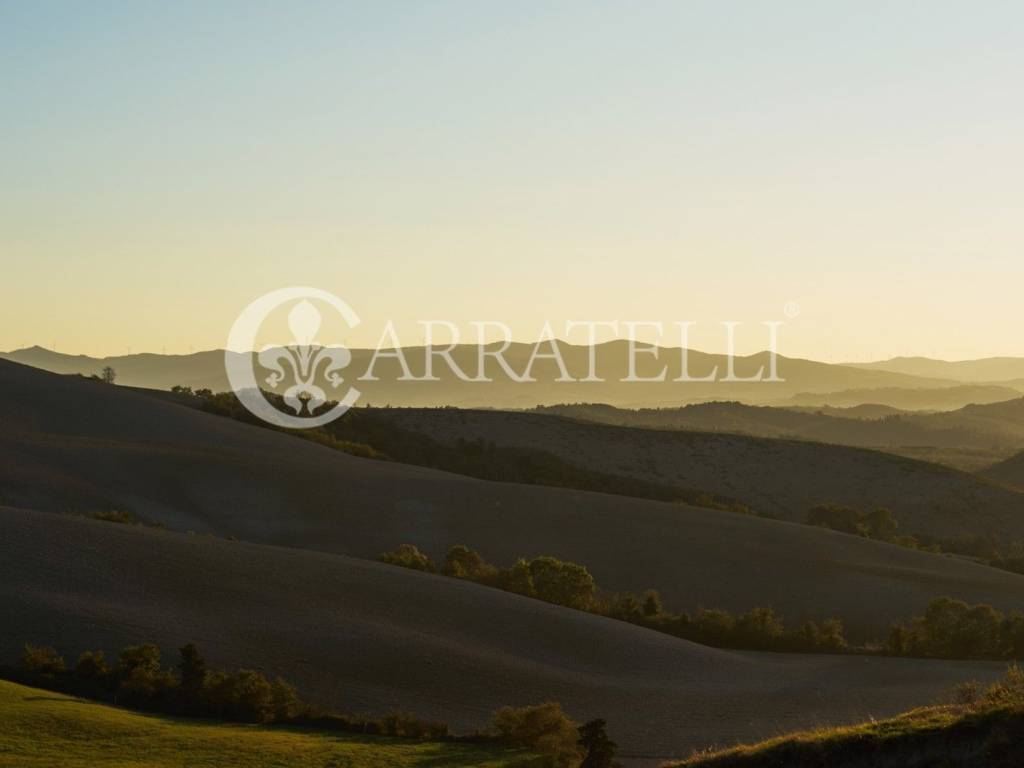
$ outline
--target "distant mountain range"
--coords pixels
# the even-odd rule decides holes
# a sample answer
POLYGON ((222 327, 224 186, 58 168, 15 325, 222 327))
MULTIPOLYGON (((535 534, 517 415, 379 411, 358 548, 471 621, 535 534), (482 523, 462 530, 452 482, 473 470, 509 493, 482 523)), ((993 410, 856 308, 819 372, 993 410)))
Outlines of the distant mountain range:
MULTIPOLYGON (((600 402, 622 407, 665 407, 701 402, 730 400, 756 404, 846 406, 872 403, 912 410, 941 410, 1011 399, 1024 393, 1024 360, 1006 359, 961 364, 927 360, 912 368, 924 370, 924 362, 934 363, 934 371, 953 370, 957 376, 937 376, 885 368, 900 367, 899 361, 873 364, 837 365, 795 358, 778 357, 779 382, 722 382, 727 370, 727 357, 693 351, 686 353, 686 372, 693 378, 708 376, 717 368, 719 381, 673 381, 683 370, 684 351, 677 348, 658 348, 658 358, 644 352, 636 355, 636 377, 654 377, 667 364, 665 382, 622 382, 630 374, 628 342, 615 340, 593 348, 557 342, 569 376, 579 380, 588 376, 591 354, 596 358, 596 375, 605 381, 563 381, 557 361, 541 356, 530 370, 535 382, 512 382, 493 357, 486 357, 484 373, 492 382, 461 381, 440 358, 434 357, 433 371, 439 381, 398 381, 403 369, 395 358, 381 358, 372 370, 377 380, 355 382, 365 401, 378 405, 524 408, 570 402, 600 402), (965 373, 975 370, 986 375, 981 381, 990 382, 996 373, 1023 377, 1006 384, 963 386, 965 373)), ((185 355, 138 354, 100 358, 62 354, 38 346, 0 354, 2 358, 58 373, 95 375, 108 365, 116 370, 119 384, 158 389, 179 385, 223 391, 229 388, 224 369, 224 350, 214 350, 185 355)), ((451 351, 451 358, 468 376, 477 377, 480 354, 494 352, 495 346, 460 345, 451 351)), ((754 376, 762 368, 767 377, 771 356, 764 352, 735 359, 736 377, 754 376)), ((518 373, 526 370, 536 345, 516 343, 503 354, 510 367, 518 373)), ((353 349, 347 380, 364 374, 374 358, 375 350, 353 349)), ((412 375, 423 376, 426 349, 422 346, 401 349, 412 375)))
POLYGON ((1008 357, 999 357, 962 361, 945 361, 922 357, 899 357, 884 361, 865 363, 844 364, 858 369, 897 373, 919 377, 943 379, 964 382, 988 382, 992 383, 1024 380, 1024 358, 1008 357))

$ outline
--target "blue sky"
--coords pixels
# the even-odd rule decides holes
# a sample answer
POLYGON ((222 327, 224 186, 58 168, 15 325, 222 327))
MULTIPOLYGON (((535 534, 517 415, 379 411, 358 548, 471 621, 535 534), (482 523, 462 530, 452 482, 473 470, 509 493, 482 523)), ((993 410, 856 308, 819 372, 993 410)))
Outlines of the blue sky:
POLYGON ((827 359, 863 359, 909 353, 958 358, 1024 352, 1018 305, 1022 236, 1024 6, 1013 3, 710 3, 0 3, 0 259, 0 350, 32 343, 95 354, 221 347, 232 319, 254 296, 285 285, 311 284, 342 295, 367 321, 351 343, 371 345, 386 317, 410 329, 417 319, 502 319, 523 339, 535 337, 544 319, 696 320, 695 346, 721 347, 717 322, 777 320, 788 301, 802 308, 781 339, 784 353, 827 359))

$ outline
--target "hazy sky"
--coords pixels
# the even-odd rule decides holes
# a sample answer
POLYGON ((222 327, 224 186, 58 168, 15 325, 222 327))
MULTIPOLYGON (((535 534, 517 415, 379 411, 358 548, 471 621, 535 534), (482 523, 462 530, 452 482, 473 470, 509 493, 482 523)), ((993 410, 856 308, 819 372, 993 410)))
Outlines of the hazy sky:
MULTIPOLYGON (((1024 353, 1021 297, 1024 292, 1024 4, 1017 2, 414 2, 405 3, 49 2, 0 0, 0 351, 36 343, 68 352, 183 351, 224 346, 230 324, 245 304, 268 290, 295 284, 324 288, 345 298, 365 320, 348 343, 375 345, 385 317, 410 330, 415 319, 502 319, 524 340, 536 337, 545 319, 696 320, 695 347, 722 349, 719 321, 782 320, 787 302, 801 309, 782 331, 782 353, 830 360, 925 354, 955 358, 1024 353)), ((764 347, 764 335, 752 329, 740 348, 764 347)))

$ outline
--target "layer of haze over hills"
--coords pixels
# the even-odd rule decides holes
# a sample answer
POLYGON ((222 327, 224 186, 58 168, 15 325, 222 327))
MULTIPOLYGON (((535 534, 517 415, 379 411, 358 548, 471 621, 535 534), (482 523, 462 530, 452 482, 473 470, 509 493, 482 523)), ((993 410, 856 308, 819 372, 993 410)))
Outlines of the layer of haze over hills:
POLYGON ((1024 380, 1024 359, 1013 357, 998 357, 975 360, 955 361, 938 360, 924 357, 897 357, 889 360, 865 363, 852 363, 846 365, 866 370, 882 371, 929 378, 937 378, 965 382, 1003 382, 1024 380))
MULTIPOLYGON (((462 382, 439 357, 434 357, 433 372, 440 381, 398 381, 403 372, 397 359, 379 359, 372 370, 378 381, 356 381, 365 402, 403 406, 453 405, 463 407, 524 408, 574 402, 597 402, 624 407, 664 407, 716 400, 733 400, 756 404, 848 407, 868 403, 913 410, 947 410, 971 404, 1008 400, 1024 393, 1021 381, 1002 384, 988 378, 966 387, 963 378, 928 376, 862 366, 837 365, 779 356, 777 375, 785 381, 726 382, 727 362, 726 356, 688 351, 686 369, 690 378, 706 377, 718 368, 717 382, 673 382, 684 371, 682 350, 675 348, 658 348, 658 359, 640 349, 635 355, 637 377, 653 377, 667 366, 665 382, 622 382, 629 374, 629 347, 626 341, 613 341, 593 348, 558 342, 568 373, 577 380, 588 376, 592 350, 596 360, 596 374, 604 382, 556 381, 562 373, 553 359, 538 358, 530 369, 535 382, 513 382, 492 357, 487 357, 483 372, 493 382, 462 382)), ((0 357, 58 373, 98 374, 106 365, 115 368, 120 384, 158 389, 179 385, 223 391, 229 389, 224 370, 224 353, 220 349, 184 355, 137 354, 103 358, 57 353, 38 346, 6 353, 0 357)), ((770 372, 770 355, 765 352, 735 359, 735 376, 742 378, 770 372)), ((471 378, 479 374, 480 347, 461 344, 451 352, 452 360, 471 378)), ((503 353, 513 371, 525 372, 536 345, 516 343, 503 353)), ((364 376, 375 350, 353 349, 348 379, 364 376)), ((410 346, 402 350, 413 376, 423 376, 425 349, 410 346)), ((1008 364, 991 367, 991 371, 1017 371, 1008 364)), ((976 362, 979 371, 991 372, 985 361, 976 362)), ((550 353, 550 345, 541 343, 541 354, 550 353)))
POLYGON ((775 438, 798 439, 879 449, 913 457, 930 459, 968 470, 977 470, 1001 461, 1019 452, 1024 443, 1024 398, 1017 397, 1003 402, 968 406, 955 410, 924 413, 898 410, 887 406, 862 405, 849 408, 786 408, 755 406, 732 402, 695 404, 677 408, 645 409, 622 409, 600 404, 573 404, 547 407, 542 411, 573 418, 631 427, 734 433, 775 438))

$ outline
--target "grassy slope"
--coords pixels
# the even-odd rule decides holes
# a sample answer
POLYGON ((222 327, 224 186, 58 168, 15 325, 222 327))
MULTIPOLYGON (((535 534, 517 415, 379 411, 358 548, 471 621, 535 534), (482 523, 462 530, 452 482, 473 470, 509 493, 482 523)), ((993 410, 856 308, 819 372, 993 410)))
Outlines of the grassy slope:
POLYGON ((719 752, 698 755, 679 764, 675 768, 885 768, 1007 768, 1019 766, 1024 760, 1024 713, 1019 706, 1005 705, 974 711, 951 705, 918 708, 893 718, 840 728, 826 728, 786 735, 757 744, 740 746, 719 752))
POLYGON ((193 768, 354 768, 371 765, 378 768, 486 766, 496 768, 526 765, 530 757, 521 751, 498 747, 452 743, 423 743, 377 737, 363 737, 275 727, 213 723, 140 714, 0 680, 0 766, 86 768, 101 765, 111 768, 168 768, 179 766, 193 768))

